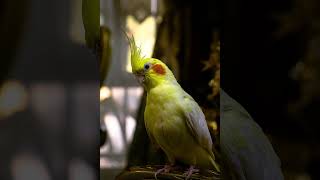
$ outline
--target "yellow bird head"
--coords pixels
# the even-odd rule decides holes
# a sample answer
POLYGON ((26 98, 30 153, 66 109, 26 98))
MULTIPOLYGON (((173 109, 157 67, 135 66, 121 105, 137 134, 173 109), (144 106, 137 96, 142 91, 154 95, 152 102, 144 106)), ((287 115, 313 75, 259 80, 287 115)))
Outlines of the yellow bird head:
POLYGON ((149 58, 142 56, 141 52, 141 48, 137 47, 134 38, 135 37, 128 38, 130 46, 131 58, 131 65, 133 74, 137 77, 138 81, 148 90, 160 84, 170 82, 176 82, 176 81, 170 69, 160 60, 153 58, 149 58))

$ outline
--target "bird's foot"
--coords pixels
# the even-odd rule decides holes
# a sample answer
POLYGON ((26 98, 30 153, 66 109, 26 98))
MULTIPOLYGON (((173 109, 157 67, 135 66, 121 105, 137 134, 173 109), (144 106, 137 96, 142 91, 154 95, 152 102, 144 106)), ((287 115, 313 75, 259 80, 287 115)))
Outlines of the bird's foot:
POLYGON ((155 175, 155 179, 157 180, 157 175, 161 173, 166 173, 170 172, 170 170, 174 169, 174 166, 172 165, 165 165, 164 167, 156 171, 155 175))
POLYGON ((186 179, 187 180, 190 178, 193 173, 198 172, 199 172, 199 169, 195 169, 195 166, 190 166, 189 168, 183 175, 187 176, 186 179))

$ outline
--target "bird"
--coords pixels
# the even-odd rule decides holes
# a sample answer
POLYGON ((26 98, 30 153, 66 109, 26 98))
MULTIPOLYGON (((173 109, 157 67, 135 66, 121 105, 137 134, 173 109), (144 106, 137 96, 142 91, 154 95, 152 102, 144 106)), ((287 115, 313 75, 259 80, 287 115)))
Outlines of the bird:
POLYGON ((281 163, 279 158, 274 150, 272 145, 260 126, 256 123, 245 108, 239 103, 231 97, 222 89, 220 89, 220 145, 222 160, 221 167, 223 171, 222 175, 223 179, 238 180, 282 180, 284 179, 281 167, 281 163))
POLYGON ((160 147, 166 155, 169 163, 155 173, 155 179, 159 173, 168 172, 173 169, 177 161, 178 161, 190 166, 185 174, 188 180, 194 172, 197 172, 201 169, 211 169, 218 173, 221 171, 219 165, 215 160, 215 156, 213 152, 213 144, 205 118, 204 114, 196 101, 186 92, 182 88, 177 81, 172 72, 165 63, 158 59, 142 56, 141 48, 137 46, 134 37, 127 36, 130 47, 132 72, 135 76, 140 84, 143 86, 147 93, 146 103, 144 115, 144 122, 150 141, 160 147))

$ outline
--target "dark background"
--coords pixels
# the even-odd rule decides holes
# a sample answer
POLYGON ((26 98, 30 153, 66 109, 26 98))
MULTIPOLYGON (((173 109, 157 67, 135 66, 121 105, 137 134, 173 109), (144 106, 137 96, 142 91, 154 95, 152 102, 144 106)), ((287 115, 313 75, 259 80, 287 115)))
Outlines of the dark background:
MULTIPOLYGON (((315 45, 319 36, 319 29, 313 26, 319 22, 319 3, 315 1, 293 1, 289 0, 281 1, 256 1, 246 0, 242 1, 228 0, 224 5, 221 39, 221 87, 245 107, 270 138, 282 162, 282 166, 286 179, 295 178, 298 173, 306 173, 313 179, 319 179, 319 139, 319 113, 320 105, 318 92, 319 76, 319 51, 312 50, 311 46, 319 49, 319 43, 315 45), (303 81, 296 80, 290 75, 295 66, 300 61, 310 65, 315 72, 313 78, 307 78, 303 81)), ((309 73, 308 69, 301 72, 300 77, 309 73)))
POLYGON ((275 34, 280 28, 281 24, 275 16, 290 10, 292 1, 259 1, 259 2, 244 0, 246 1, 228 1, 226 8, 223 24, 222 37, 222 87, 233 96, 237 96, 244 106, 247 107, 260 125, 274 133, 278 133, 282 135, 294 135, 300 128, 289 120, 286 114, 286 107, 289 99, 290 100, 298 97, 298 84, 289 77, 289 72, 302 56, 306 42, 301 37, 302 33, 297 33, 291 34, 285 38, 277 39, 275 34))

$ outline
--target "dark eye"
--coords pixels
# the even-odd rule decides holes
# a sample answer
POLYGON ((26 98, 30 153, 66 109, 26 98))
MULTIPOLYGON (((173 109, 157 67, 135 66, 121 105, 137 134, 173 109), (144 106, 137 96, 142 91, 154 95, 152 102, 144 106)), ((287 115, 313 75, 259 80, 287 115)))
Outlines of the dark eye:
POLYGON ((150 64, 148 63, 144 65, 144 69, 147 70, 150 68, 150 64))

